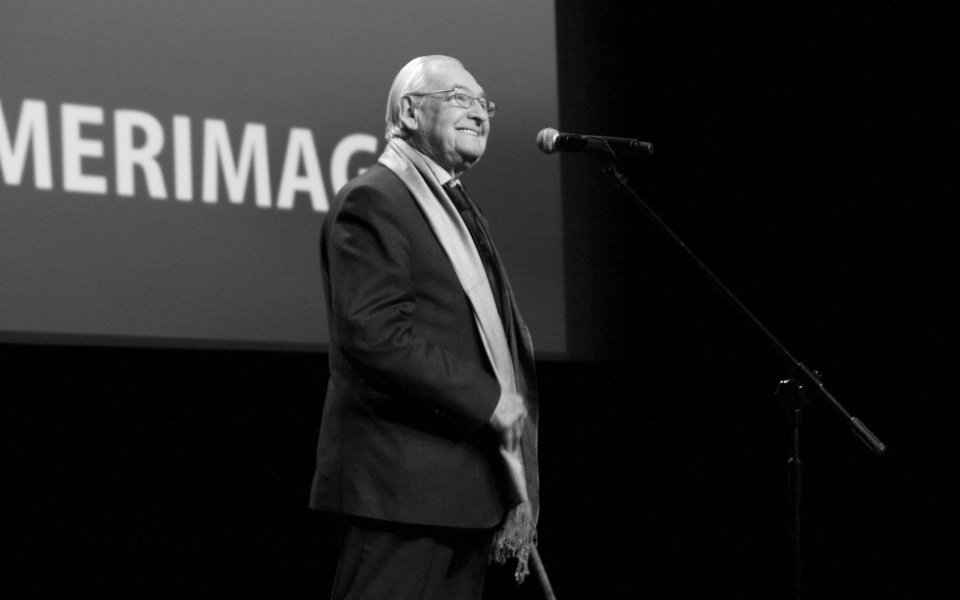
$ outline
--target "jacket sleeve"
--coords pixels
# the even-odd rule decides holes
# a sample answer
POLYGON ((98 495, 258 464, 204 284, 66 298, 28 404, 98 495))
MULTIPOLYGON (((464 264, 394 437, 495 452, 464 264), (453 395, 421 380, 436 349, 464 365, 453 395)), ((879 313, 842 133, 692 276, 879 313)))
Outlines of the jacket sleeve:
MULTIPOLYGON (((350 188, 326 225, 324 269, 328 271, 330 303, 339 350, 355 372, 379 392, 402 401, 415 403, 432 412, 472 429, 478 429, 488 422, 500 397, 500 386, 488 366, 481 346, 475 356, 459 355, 443 344, 442 336, 419 330, 414 315, 420 295, 415 287, 413 271, 425 267, 414 263, 423 257, 412 244, 431 242, 412 230, 412 224, 423 218, 413 203, 405 204, 376 186, 359 186, 350 188)), ((442 306, 440 310, 461 310, 469 328, 474 328, 472 312, 442 306)))

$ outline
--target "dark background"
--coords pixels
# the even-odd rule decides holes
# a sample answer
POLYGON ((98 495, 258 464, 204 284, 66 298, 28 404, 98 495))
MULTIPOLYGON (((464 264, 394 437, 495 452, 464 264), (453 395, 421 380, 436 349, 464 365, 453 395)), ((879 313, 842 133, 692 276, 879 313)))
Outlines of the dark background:
MULTIPOLYGON (((819 398, 805 410, 801 444, 804 472, 804 578, 809 598, 935 598, 958 592, 957 453, 954 434, 957 252, 954 247, 958 192, 957 7, 945 2, 799 3, 677 4, 557 0, 561 130, 648 139, 657 145, 653 158, 624 166, 632 186, 796 357, 821 372, 829 390, 890 447, 876 459, 819 398)), ((590 157, 563 155, 563 179, 571 361, 540 360, 542 509, 539 546, 558 598, 785 598, 789 591, 786 460, 789 455, 787 415, 771 394, 791 368, 636 210, 621 199, 590 157), (579 360, 578 349, 602 349, 604 360, 579 360)), ((334 567, 322 525, 306 507, 326 373, 325 354, 4 343, 0 348, 4 596, 325 598, 334 567)), ((516 590, 503 569, 492 570, 488 597, 538 598, 535 582, 516 590)))

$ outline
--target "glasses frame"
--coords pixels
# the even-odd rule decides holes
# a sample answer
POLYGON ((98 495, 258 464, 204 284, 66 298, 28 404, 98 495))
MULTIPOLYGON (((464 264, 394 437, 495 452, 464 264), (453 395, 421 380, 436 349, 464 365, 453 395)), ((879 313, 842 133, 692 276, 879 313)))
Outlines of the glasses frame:
POLYGON ((497 107, 496 103, 483 97, 477 97, 467 93, 461 88, 454 86, 455 87, 445 89, 425 92, 411 93, 405 95, 410 96, 423 96, 444 93, 455 92, 452 96, 448 97, 447 100, 453 100, 456 105, 462 108, 471 108, 475 101, 485 111, 488 117, 493 117, 497 107), (470 98, 470 102, 465 106, 455 98, 459 96, 465 96, 470 98))

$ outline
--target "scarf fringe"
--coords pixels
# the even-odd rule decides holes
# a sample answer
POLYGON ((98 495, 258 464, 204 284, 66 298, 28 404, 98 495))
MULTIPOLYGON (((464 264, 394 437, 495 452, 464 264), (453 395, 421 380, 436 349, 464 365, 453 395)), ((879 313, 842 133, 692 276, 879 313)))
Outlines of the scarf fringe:
POLYGON ((509 558, 516 558, 518 562, 514 577, 519 585, 530 572, 528 564, 531 549, 536 546, 536 531, 532 514, 532 508, 529 501, 524 501, 510 511, 501 529, 495 534, 489 561, 504 565, 509 558))

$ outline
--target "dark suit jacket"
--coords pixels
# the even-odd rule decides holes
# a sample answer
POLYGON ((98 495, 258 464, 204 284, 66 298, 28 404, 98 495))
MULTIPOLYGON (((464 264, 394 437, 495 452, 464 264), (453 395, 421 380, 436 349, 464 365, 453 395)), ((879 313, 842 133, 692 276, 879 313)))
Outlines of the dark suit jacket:
POLYGON ((467 297, 449 261, 409 190, 393 172, 378 164, 346 185, 338 194, 324 222, 321 237, 321 263, 330 331, 330 376, 318 444, 317 465, 311 496, 311 508, 398 522, 457 527, 493 527, 499 523, 505 510, 506 484, 496 433, 487 425, 500 396, 500 387, 488 362, 467 297))

